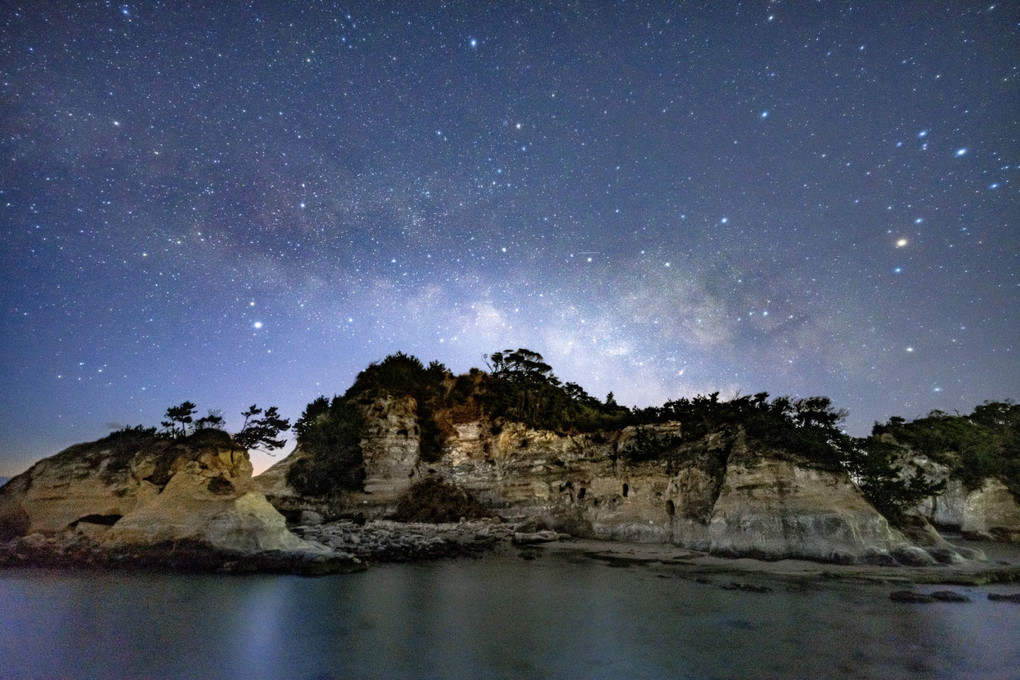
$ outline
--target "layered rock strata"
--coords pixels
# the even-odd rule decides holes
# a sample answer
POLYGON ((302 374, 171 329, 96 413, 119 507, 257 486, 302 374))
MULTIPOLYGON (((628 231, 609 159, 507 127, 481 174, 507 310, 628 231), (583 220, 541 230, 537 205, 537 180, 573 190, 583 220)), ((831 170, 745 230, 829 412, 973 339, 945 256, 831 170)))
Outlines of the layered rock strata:
MULTIPOLYGON (((741 431, 713 434, 698 441, 681 443, 682 423, 669 423, 614 432, 570 435, 530 429, 519 423, 478 420, 454 423, 439 461, 427 464, 418 459, 412 401, 387 399, 371 405, 372 425, 363 440, 367 476, 364 493, 350 493, 334 511, 384 517, 407 488, 416 481, 435 474, 469 492, 501 515, 531 518, 548 529, 576 536, 612 540, 671 544, 725 556, 750 556, 768 559, 796 558, 847 563, 935 563, 935 557, 913 545, 867 502, 844 472, 813 465, 794 451, 769 450, 747 441, 741 431), (655 456, 639 455, 650 442, 658 448, 655 456)), ((255 481, 271 500, 287 497, 293 510, 302 500, 285 483, 286 459, 255 481)))
POLYGON ((71 534, 110 549, 184 542, 218 551, 246 554, 271 551, 325 554, 327 549, 300 539, 287 529, 284 518, 252 484, 252 468, 247 452, 234 446, 226 433, 203 432, 180 442, 151 438, 113 437, 90 444, 78 445, 42 461, 0 489, 0 540, 36 534, 47 536, 71 534))

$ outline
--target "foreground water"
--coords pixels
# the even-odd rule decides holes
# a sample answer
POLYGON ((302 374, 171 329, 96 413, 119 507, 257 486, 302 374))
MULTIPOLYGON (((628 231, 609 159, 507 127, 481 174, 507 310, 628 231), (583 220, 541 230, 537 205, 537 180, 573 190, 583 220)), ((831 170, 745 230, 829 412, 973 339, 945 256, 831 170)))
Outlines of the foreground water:
POLYGON ((737 578, 743 584, 771 588, 763 593, 725 589, 735 577, 718 573, 700 581, 682 571, 651 565, 620 567, 570 556, 546 555, 531 561, 506 557, 376 567, 359 574, 317 578, 281 576, 180 576, 112 573, 58 574, 29 571, 0 572, 0 678, 229 678, 318 680, 356 678, 1020 678, 1020 605, 987 601, 987 593, 1017 590, 1002 586, 952 588, 972 599, 971 603, 895 604, 887 598, 895 586, 846 582, 797 581, 759 576, 737 578))

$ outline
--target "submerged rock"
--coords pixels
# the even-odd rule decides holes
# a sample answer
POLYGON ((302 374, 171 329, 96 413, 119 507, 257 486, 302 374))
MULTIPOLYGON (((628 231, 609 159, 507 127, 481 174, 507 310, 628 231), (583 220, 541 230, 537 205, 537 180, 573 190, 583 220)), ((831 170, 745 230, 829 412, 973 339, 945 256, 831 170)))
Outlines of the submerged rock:
POLYGON ((937 602, 936 598, 931 595, 907 590, 901 590, 890 593, 890 600, 901 603, 911 603, 915 604, 932 603, 937 602))
POLYGON ((937 601, 943 602, 966 603, 971 602, 970 598, 954 591, 937 591, 930 594, 937 601))
POLYGON ((1020 604, 1020 593, 1006 594, 989 593, 987 597, 989 601, 1006 602, 1020 604))

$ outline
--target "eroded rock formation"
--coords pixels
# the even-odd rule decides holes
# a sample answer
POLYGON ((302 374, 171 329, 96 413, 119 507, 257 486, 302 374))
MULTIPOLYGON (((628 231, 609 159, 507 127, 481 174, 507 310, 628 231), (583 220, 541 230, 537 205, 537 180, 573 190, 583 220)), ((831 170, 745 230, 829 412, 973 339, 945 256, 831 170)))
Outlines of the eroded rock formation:
POLYGON ((1020 542, 1020 505, 1007 486, 996 478, 985 478, 978 489, 968 489, 960 480, 950 479, 938 464, 929 464, 926 470, 946 480, 946 487, 942 493, 927 500, 919 506, 918 511, 934 525, 943 528, 958 531, 970 537, 1020 542))
MULTIPOLYGON (((614 540, 667 543, 728 556, 752 556, 770 559, 795 558, 852 563, 935 562, 924 551, 916 548, 865 500, 844 472, 821 467, 792 451, 771 450, 747 441, 741 429, 716 433, 696 441, 681 443, 682 424, 673 422, 613 432, 570 435, 528 428, 519 423, 480 419, 453 423, 440 460, 426 464, 418 458, 413 400, 387 398, 374 402, 364 410, 369 426, 362 441, 366 466, 365 493, 348 493, 334 511, 385 517, 409 485, 433 474, 467 491, 505 517, 529 518, 553 530, 578 536, 614 540), (649 442, 660 447, 655 456, 638 455, 649 442)), ((291 511, 301 506, 300 497, 286 485, 285 470, 292 462, 284 460, 255 481, 271 500, 287 498, 291 511)))
POLYGON ((263 551, 322 552, 322 548, 298 538, 288 530, 283 517, 252 484, 252 468, 247 452, 233 445, 227 433, 204 431, 183 440, 167 440, 121 433, 91 444, 76 445, 39 463, 0 489, 0 538, 6 539, 33 534, 52 535, 72 533, 111 548, 185 541, 223 551, 249 553, 263 551))

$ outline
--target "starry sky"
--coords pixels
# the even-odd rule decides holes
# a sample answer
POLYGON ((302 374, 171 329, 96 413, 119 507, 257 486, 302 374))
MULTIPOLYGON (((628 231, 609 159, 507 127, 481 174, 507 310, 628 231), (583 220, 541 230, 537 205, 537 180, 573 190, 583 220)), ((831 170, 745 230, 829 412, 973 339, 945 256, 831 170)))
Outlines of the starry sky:
MULTIPOLYGON (((94 440, 123 425, 158 425, 167 407, 189 400, 224 413, 232 430, 249 404, 274 405, 293 420, 313 397, 346 391, 358 371, 398 349, 463 373, 496 349, 525 347, 542 353, 560 378, 627 405, 648 405, 699 393, 825 395, 850 412, 846 429, 861 436, 892 415, 914 418, 935 408, 965 412, 987 399, 1020 398, 1020 225, 1020 5, 1014 2, 446 2, 7 2, 0 11, 0 310, 0 474, 13 474, 75 442, 94 440)), ((280 459, 254 454, 257 470, 280 459)))

